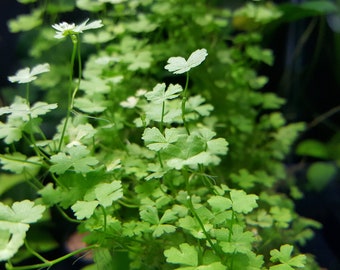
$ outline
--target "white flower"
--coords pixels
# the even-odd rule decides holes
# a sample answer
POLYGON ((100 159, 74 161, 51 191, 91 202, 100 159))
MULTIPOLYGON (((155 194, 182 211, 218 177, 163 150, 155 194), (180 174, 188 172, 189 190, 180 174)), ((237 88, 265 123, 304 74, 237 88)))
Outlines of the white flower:
POLYGON ((22 83, 27 83, 32 81, 36 79, 37 77, 36 75, 46 72, 48 72, 50 71, 50 67, 48 63, 43 63, 45 64, 40 64, 34 67, 33 68, 31 71, 29 67, 28 67, 18 70, 15 75, 11 76, 8 77, 8 80, 13 83, 15 82, 22 83))
POLYGON ((204 49, 199 49, 195 51, 189 56, 188 60, 186 60, 182 57, 170 57, 167 62, 168 63, 165 67, 169 72, 173 72, 175 74, 181 74, 186 72, 190 70, 190 69, 199 65, 203 62, 208 54, 206 49, 202 48, 204 49))
POLYGON ((127 98, 127 100, 120 102, 120 105, 125 108, 134 108, 136 105, 139 99, 133 96, 131 96, 127 98))
POLYGON ((79 25, 75 25, 75 23, 70 24, 65 22, 62 22, 58 24, 53 24, 52 27, 56 30, 56 34, 54 37, 58 39, 64 38, 65 37, 69 35, 81 33, 86 30, 99 28, 103 26, 102 21, 103 20, 97 20, 92 22, 88 24, 86 23, 90 20, 88 19, 79 25))

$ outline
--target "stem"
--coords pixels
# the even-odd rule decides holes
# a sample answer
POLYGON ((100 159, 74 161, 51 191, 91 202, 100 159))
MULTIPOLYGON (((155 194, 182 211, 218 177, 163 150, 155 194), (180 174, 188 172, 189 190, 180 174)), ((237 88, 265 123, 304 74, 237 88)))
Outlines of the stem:
POLYGON ((163 132, 163 122, 164 118, 165 106, 165 101, 163 101, 162 106, 161 118, 160 125, 160 130, 162 134, 163 132))
POLYGON ((13 161, 25 163, 34 165, 39 166, 43 166, 43 164, 37 162, 33 162, 31 161, 25 160, 14 158, 0 154, 0 158, 1 158, 13 161))
POLYGON ((51 261, 44 259, 44 263, 30 265, 24 266, 20 266, 14 267, 10 264, 6 264, 6 268, 10 270, 28 270, 33 269, 48 268, 69 258, 85 251, 88 250, 99 247, 97 244, 95 244, 69 253, 63 256, 51 261))
POLYGON ((68 216, 60 207, 61 206, 56 205, 56 206, 58 210, 65 219, 73 223, 81 223, 81 221, 74 219, 68 216))
POLYGON ((222 254, 220 250, 212 241, 210 237, 210 236, 206 230, 202 221, 195 210, 192 202, 191 195, 189 191, 189 183, 188 172, 185 170, 183 170, 183 175, 185 178, 186 184, 186 188, 189 196, 188 197, 187 202, 188 200, 188 205, 191 212, 199 224, 206 238, 206 239, 217 256, 221 257, 222 259, 222 254))
POLYGON ((49 261, 43 257, 38 253, 30 247, 26 239, 25 238, 24 243, 28 251, 33 255, 45 263, 48 263, 49 261))
POLYGON ((30 95, 29 83, 27 83, 26 86, 26 101, 28 106, 30 107, 29 95, 30 95))
POLYGON ((106 232, 107 226, 107 216, 104 206, 100 205, 100 207, 103 213, 104 217, 104 222, 103 226, 104 232, 106 232))
POLYGON ((77 84, 72 94, 71 102, 70 106, 70 110, 72 110, 74 105, 74 101, 76 94, 79 89, 81 80, 82 72, 81 52, 80 49, 80 42, 78 42, 79 37, 78 35, 77 42, 77 48, 78 56, 77 54, 78 62, 78 77, 77 84))
POLYGON ((70 85, 68 93, 68 99, 67 112, 65 120, 63 127, 57 152, 60 152, 64 138, 66 130, 67 125, 70 117, 72 106, 72 91, 73 77, 74 71, 73 73, 75 58, 78 46, 78 38, 76 35, 72 35, 71 37, 73 45, 73 48, 71 58, 70 73, 69 77, 69 81, 70 85))
POLYGON ((189 130, 188 125, 185 118, 185 109, 187 98, 187 92, 189 80, 189 72, 187 72, 186 75, 186 80, 185 87, 183 91, 183 95, 181 107, 182 111, 182 120, 186 130, 187 134, 190 135, 190 131, 189 130))
MULTIPOLYGON (((36 154, 40 157, 41 157, 41 154, 36 144, 36 141, 34 137, 33 130, 33 126, 31 114, 29 113, 28 115, 29 119, 29 123, 28 121, 29 127, 29 134, 31 142, 31 143, 36 154)), ((30 102, 29 98, 30 94, 30 85, 28 82, 26 85, 26 101, 28 108, 29 110, 30 108, 30 102)))

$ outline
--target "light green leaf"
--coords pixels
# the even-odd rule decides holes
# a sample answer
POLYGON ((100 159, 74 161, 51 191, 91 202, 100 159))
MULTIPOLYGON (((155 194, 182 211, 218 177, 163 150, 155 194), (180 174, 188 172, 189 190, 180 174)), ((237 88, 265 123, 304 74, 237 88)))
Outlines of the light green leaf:
POLYGON ((40 219, 42 215, 45 210, 45 207, 41 205, 35 205, 33 201, 25 200, 24 201, 16 202, 10 207, 0 202, 0 261, 4 261, 10 259, 18 250, 22 245, 26 236, 26 232, 29 228, 28 223, 33 223, 40 219))
POLYGON ((85 218, 89 218, 93 215, 94 211, 98 205, 100 203, 97 201, 77 201, 71 208, 74 212, 76 217, 80 220, 85 218))
POLYGON ((156 208, 152 206, 147 206, 142 210, 140 212, 140 216, 143 221, 149 222, 149 223, 154 225, 158 225, 160 221, 159 222, 158 212, 156 208))
POLYGON ((231 200, 227 198, 220 196, 212 196, 208 201, 208 202, 212 209, 215 213, 221 212, 231 208, 232 204, 231 200))
POLYGON ((273 262, 277 262, 278 261, 284 265, 279 265, 269 268, 272 269, 294 269, 291 267, 295 267, 302 268, 305 266, 306 262, 306 256, 302 254, 300 254, 294 257, 291 257, 294 247, 291 245, 285 244, 280 247, 280 250, 275 249, 270 251, 271 258, 269 259, 273 262), (291 268, 286 268, 289 267, 291 268))
POLYGON ((253 194, 248 195, 242 190, 233 190, 230 192, 230 196, 232 203, 232 208, 235 212, 247 214, 248 213, 258 206, 256 202, 258 198, 258 196, 253 194))
POLYGON ((103 9, 105 4, 97 1, 87 0, 76 0, 76 5, 79 9, 88 11, 93 12, 97 12, 103 9))
POLYGON ((196 96, 189 97, 187 103, 186 107, 186 111, 190 112, 194 112, 192 113, 187 113, 186 117, 189 119, 195 119, 197 118, 197 114, 203 116, 209 116, 212 110, 213 110, 213 106, 209 104, 205 104, 205 99, 200 95, 194 95, 196 96))
POLYGON ((49 104, 45 102, 37 102, 30 108, 30 112, 31 118, 35 118, 41 115, 45 115, 48 111, 49 112, 54 109, 57 108, 57 104, 56 103, 52 104, 49 104))
POLYGON ((119 199, 123 197, 123 191, 121 183, 122 182, 117 180, 110 183, 102 183, 97 185, 95 189, 95 193, 97 200, 98 198, 99 203, 105 207, 107 207, 111 205, 113 201, 117 201, 119 199))
POLYGON ((62 174, 69 169, 73 167, 74 171, 80 173, 87 173, 94 169, 91 167, 95 165, 99 162, 96 158, 89 156, 90 152, 85 146, 81 145, 76 145, 66 149, 66 153, 61 152, 55 155, 51 156, 51 162, 55 164, 50 167, 50 171, 58 174, 62 174))
POLYGON ((289 209, 276 206, 272 206, 270 210, 270 214, 271 214, 275 222, 276 226, 277 226, 280 228, 287 228, 292 220, 292 215, 290 210, 289 209))
POLYGON ((232 232, 230 241, 223 241, 219 243, 219 244, 224 252, 233 254, 236 253, 241 253, 246 254, 250 251, 252 247, 252 243, 254 240, 254 236, 252 232, 248 231, 244 232, 242 226, 238 225, 234 225, 232 228, 232 232))
POLYGON ((135 71, 141 69, 146 69, 150 68, 152 61, 153 61, 152 54, 150 51, 140 51, 136 52, 132 51, 133 52, 129 52, 125 53, 123 59, 122 57, 122 61, 128 63, 128 70, 133 71, 135 71))
POLYGON ((58 188, 54 189, 52 183, 49 183, 40 190, 38 192, 41 196, 44 204, 47 205, 51 206, 54 205, 62 200, 63 195, 62 191, 58 188))
POLYGON ((10 144, 12 143, 20 140, 22 136, 22 132, 25 124, 20 118, 16 118, 10 117, 8 120, 6 124, 0 122, 0 138, 4 139, 5 144, 10 144))
POLYGON ((15 255, 20 247, 23 245, 25 237, 26 237, 26 232, 29 228, 29 225, 21 223, 14 223, 0 220, 0 261, 6 261, 15 255))
POLYGON ((39 157, 37 157, 33 156, 28 158, 24 155, 18 152, 17 152, 10 154, 0 155, 0 162, 3 166, 1 167, 5 170, 7 170, 17 174, 26 173, 31 176, 36 174, 40 168, 41 166, 41 162, 39 157))
POLYGON ((215 155, 224 155, 227 153, 228 149, 228 142, 223 138, 216 138, 218 139, 214 139, 207 142, 207 152, 208 152, 215 155))
POLYGON ((145 142, 146 146, 151 150, 158 151, 167 147, 172 143, 176 142, 180 135, 177 129, 176 128, 166 129, 165 128, 164 134, 165 132, 165 136, 161 133, 159 129, 155 127, 151 128, 147 128, 145 129, 142 137, 145 142))
POLYGON ((164 213, 159 222, 162 224, 164 223, 173 222, 171 221, 177 220, 177 213, 170 209, 167 209, 164 213))
POLYGON ((90 114, 103 112, 107 107, 108 105, 108 101, 99 99, 99 95, 97 95, 97 98, 90 99, 89 97, 82 97, 75 99, 74 106, 80 110, 82 111, 90 114))
POLYGON ((153 235, 152 233, 153 237, 159 237, 166 233, 171 233, 176 231, 176 227, 172 225, 166 224, 161 224, 157 225, 154 225, 157 227, 152 229, 154 229, 153 235))
POLYGON ((26 223, 33 223, 40 219, 42 217, 42 213, 45 211, 45 207, 41 205, 35 205, 34 202, 27 200, 23 200, 25 201, 15 202, 13 203, 12 207, 10 207, 0 202, 0 220, 11 221, 9 222, 26 223))
POLYGON ((42 20, 41 16, 42 12, 40 9, 35 9, 37 10, 33 10, 30 14, 20 15, 15 19, 10 20, 8 24, 8 25, 10 32, 15 33, 23 31, 28 31, 42 24, 42 20))
MULTIPOLYGON (((14 202, 12 206, 12 220, 18 222, 23 223, 33 223, 40 219, 42 216, 42 214, 45 210, 45 206, 41 205, 35 205, 34 202, 27 200, 23 200, 25 201, 18 202, 14 202)), ((8 216, 7 220, 11 220, 8 216)), ((2 218, 4 218, 3 215, 2 218)))
POLYGON ((186 243, 184 243, 179 245, 179 249, 172 247, 170 249, 166 249, 164 252, 165 258, 166 256, 166 261, 170 263, 177 264, 193 266, 197 266, 198 264, 198 253, 195 247, 191 246, 186 243))
POLYGON ((268 49, 263 49, 258 46, 248 46, 246 49, 246 54, 251 58, 254 60, 263 62, 270 66, 273 65, 274 58, 273 57, 272 51, 268 49))
POLYGON ((165 67, 169 72, 173 72, 175 74, 181 74, 186 72, 190 70, 190 69, 199 65, 203 62, 208 54, 206 49, 199 49, 195 51, 189 56, 188 60, 186 60, 182 57, 170 57, 167 62, 167 64, 165 67))
POLYGON ((158 84, 154 87, 152 91, 145 94, 145 97, 151 102, 155 104, 161 104, 167 100, 170 100, 175 98, 179 96, 179 93, 184 89, 178 84, 175 85, 171 84, 169 85, 166 91, 165 90, 166 86, 165 83, 161 83, 163 84, 158 84))

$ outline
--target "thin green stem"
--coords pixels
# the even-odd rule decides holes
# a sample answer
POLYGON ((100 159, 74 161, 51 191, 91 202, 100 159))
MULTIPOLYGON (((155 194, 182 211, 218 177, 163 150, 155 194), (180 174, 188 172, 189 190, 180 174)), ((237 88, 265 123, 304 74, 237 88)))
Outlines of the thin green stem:
POLYGON ((77 54, 78 62, 78 78, 76 86, 74 90, 73 91, 71 100, 70 109, 71 111, 73 108, 74 104, 74 100, 77 93, 79 89, 81 81, 82 71, 81 53, 80 46, 79 37, 78 35, 77 50, 78 56, 77 54))
POLYGON ((7 155, 8 156, 0 154, 0 158, 10 160, 12 161, 25 163, 38 166, 44 166, 41 163, 35 162, 32 161, 19 159, 10 157, 7 155))
POLYGON ((26 86, 26 101, 28 106, 30 107, 30 99, 29 98, 30 94, 30 90, 29 83, 27 83, 26 86))
POLYGON ((68 216, 60 206, 56 206, 58 210, 65 219, 73 223, 81 223, 81 221, 74 219, 68 216))
POLYGON ((26 239, 25 238, 24 242, 26 249, 33 255, 42 261, 42 262, 46 263, 50 262, 42 256, 30 247, 26 239))
POLYGON ((186 187, 188 194, 188 198, 187 200, 190 212, 191 212, 199 224, 209 244, 214 251, 216 255, 220 256, 222 259, 222 254, 220 250, 212 241, 210 236, 206 230, 202 221, 197 213, 194 208, 191 197, 190 190, 190 185, 189 180, 188 173, 185 169, 181 171, 183 172, 182 173, 185 178, 186 183, 186 187))
POLYGON ((72 108, 72 96, 73 96, 72 92, 73 87, 71 86, 73 85, 74 65, 76 54, 78 47, 78 38, 76 35, 72 35, 71 38, 73 46, 71 58, 70 70, 69 77, 69 84, 70 84, 68 92, 68 99, 67 112, 63 127, 57 152, 60 152, 64 138, 67 126, 70 116, 72 108))
POLYGON ((45 260, 44 263, 35 264, 31 265, 23 266, 14 266, 14 268, 11 264, 7 263, 5 267, 9 270, 26 270, 35 269, 48 268, 67 259, 76 255, 84 252, 85 251, 99 247, 97 244, 95 244, 87 247, 76 250, 54 260, 50 261, 43 259, 45 260))
POLYGON ((100 207, 102 211, 104 216, 104 220, 103 227, 104 232, 106 232, 107 226, 107 216, 106 211, 104 207, 105 206, 100 205, 100 207))
POLYGON ((189 72, 187 72, 186 75, 186 80, 185 87, 183 91, 182 100, 181 108, 182 112, 182 120, 185 128, 188 135, 190 135, 190 133, 188 125, 185 118, 185 112, 187 97, 187 92, 189 80, 189 72))
POLYGON ((165 101, 163 101, 162 106, 161 118, 160 125, 160 130, 162 134, 163 132, 163 127, 165 108, 165 101))

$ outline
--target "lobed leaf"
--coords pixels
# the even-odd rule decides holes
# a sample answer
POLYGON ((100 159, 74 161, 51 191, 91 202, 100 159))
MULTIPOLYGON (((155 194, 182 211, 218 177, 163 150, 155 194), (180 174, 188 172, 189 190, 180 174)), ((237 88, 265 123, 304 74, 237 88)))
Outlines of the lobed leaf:
POLYGON ((179 245, 179 249, 174 247, 165 250, 164 253, 167 262, 175 264, 187 265, 192 266, 197 266, 198 264, 198 253, 195 247, 191 246, 186 243, 184 243, 179 245))

